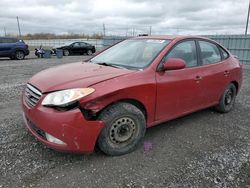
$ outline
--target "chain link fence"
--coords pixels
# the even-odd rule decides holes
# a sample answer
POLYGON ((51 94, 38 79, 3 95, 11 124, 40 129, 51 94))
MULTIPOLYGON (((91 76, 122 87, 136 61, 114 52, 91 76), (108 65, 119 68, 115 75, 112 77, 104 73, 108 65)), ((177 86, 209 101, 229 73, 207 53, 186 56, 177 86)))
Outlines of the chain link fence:
POLYGON ((250 64, 250 35, 209 35, 205 36, 216 41, 221 44, 225 47, 233 54, 237 56, 242 64, 250 64))

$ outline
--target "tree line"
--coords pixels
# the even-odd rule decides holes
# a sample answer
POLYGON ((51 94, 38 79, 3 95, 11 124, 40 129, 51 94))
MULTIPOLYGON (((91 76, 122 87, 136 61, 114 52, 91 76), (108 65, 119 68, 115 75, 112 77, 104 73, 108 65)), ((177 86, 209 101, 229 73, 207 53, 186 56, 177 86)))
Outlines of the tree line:
POLYGON ((24 40, 28 40, 45 39, 74 39, 79 38, 96 39, 102 39, 103 37, 103 35, 101 34, 90 34, 92 35, 86 34, 72 34, 74 33, 68 34, 63 34, 45 33, 30 33, 23 35, 20 37, 9 35, 7 36, 10 37, 15 37, 20 38, 24 40))

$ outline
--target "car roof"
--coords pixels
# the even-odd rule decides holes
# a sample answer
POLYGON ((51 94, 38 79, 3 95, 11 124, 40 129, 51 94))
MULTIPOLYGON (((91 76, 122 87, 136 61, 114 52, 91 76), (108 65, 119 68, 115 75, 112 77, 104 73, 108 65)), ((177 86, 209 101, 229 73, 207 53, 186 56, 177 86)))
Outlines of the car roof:
POLYGON ((12 37, 0 37, 0 39, 14 39, 19 40, 19 39, 12 37))
POLYGON ((135 38, 151 39, 167 40, 171 40, 180 39, 178 40, 185 39, 193 39, 191 38, 205 39, 207 40, 208 38, 198 36, 186 35, 152 35, 148 36, 140 36, 135 38))

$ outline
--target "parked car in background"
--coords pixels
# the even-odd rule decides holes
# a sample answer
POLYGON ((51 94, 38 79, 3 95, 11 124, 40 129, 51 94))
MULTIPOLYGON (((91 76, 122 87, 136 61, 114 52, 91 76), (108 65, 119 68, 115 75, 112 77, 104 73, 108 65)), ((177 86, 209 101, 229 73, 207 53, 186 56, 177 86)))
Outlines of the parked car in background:
POLYGON ((57 47, 56 47, 52 49, 55 54, 56 54, 56 49, 62 49, 63 51, 63 55, 66 56, 76 54, 84 55, 83 54, 91 55, 96 52, 95 46, 92 45, 88 43, 84 42, 70 42, 68 43, 67 43, 61 46, 57 47))
POLYGON ((0 57, 8 57, 12 59, 14 59, 21 60, 25 58, 25 56, 29 55, 29 52, 28 45, 22 40, 14 38, 0 37, 0 57))
POLYGON ((133 151, 143 138, 147 127, 151 127, 166 121, 180 117, 205 108, 212 107, 222 113, 227 113, 233 109, 236 97, 241 87, 242 81, 242 64, 227 49, 214 41, 204 38, 188 36, 146 36, 123 41, 105 50, 91 59, 87 62, 72 63, 45 70, 33 76, 28 82, 24 90, 22 98, 23 117, 29 131, 39 140, 50 147, 58 150, 91 153, 97 144, 104 153, 110 155, 121 155, 133 151))

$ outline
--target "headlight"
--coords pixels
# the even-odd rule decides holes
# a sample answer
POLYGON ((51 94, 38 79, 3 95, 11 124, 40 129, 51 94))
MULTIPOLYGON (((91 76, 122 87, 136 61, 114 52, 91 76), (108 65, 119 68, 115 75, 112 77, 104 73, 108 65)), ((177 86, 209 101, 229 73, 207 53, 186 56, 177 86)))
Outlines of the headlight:
POLYGON ((55 92, 49 94, 43 99, 42 104, 42 105, 53 106, 59 106, 63 107, 67 106, 71 104, 77 100, 86 96, 94 92, 95 90, 92 88, 74 88, 76 89, 71 89, 63 90, 55 92))

